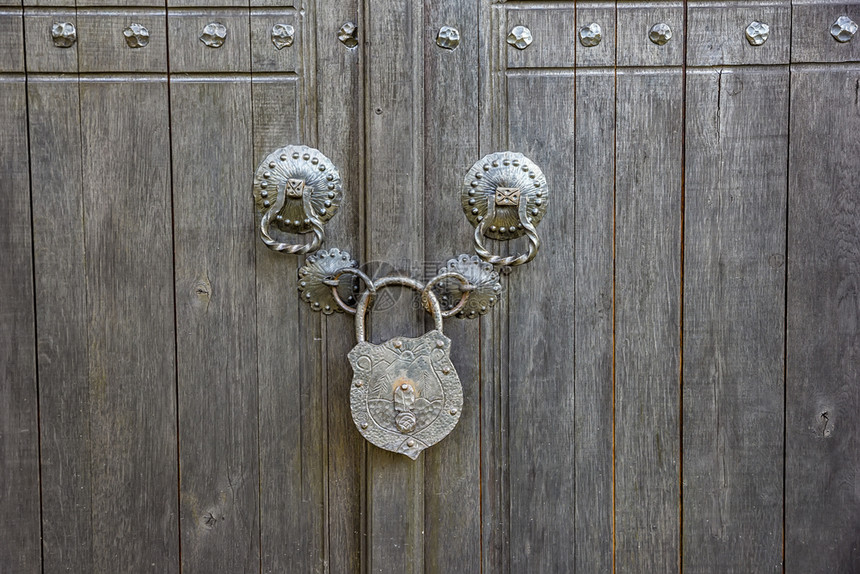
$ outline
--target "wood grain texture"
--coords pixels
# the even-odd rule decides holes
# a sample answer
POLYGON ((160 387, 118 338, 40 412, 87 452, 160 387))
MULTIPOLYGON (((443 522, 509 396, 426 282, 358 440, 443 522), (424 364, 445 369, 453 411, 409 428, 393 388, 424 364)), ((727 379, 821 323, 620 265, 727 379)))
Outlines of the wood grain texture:
MULTIPOLYGON (((575 234, 574 163, 569 160, 575 156, 575 78, 572 72, 545 75, 533 72, 508 73, 509 133, 508 148, 523 153, 537 164, 547 176, 549 212, 538 228, 543 243, 538 256, 524 268, 515 268, 505 281, 508 290, 509 340, 509 392, 507 402, 510 428, 508 462, 510 466, 510 572, 558 572, 573 571, 576 551, 569 544, 575 537, 575 522, 571 516, 575 504, 574 463, 575 326, 573 309, 578 305, 570 283, 575 282, 575 234)), ((511 249, 525 250, 525 242, 521 240, 512 244, 511 249)))
MULTIPOLYGON (((269 250, 259 239, 255 224, 257 312, 257 342, 259 409, 261 566, 263 572, 322 572, 324 567, 325 496, 324 469, 323 385, 319 367, 321 363, 321 323, 318 315, 299 299, 296 284, 298 258, 269 250)), ((271 77, 252 79, 254 168, 272 151, 284 145, 306 141, 296 108, 301 104, 299 84, 295 78, 271 77)), ((250 184, 246 182, 247 195, 247 205, 251 208, 250 184)))
POLYGON ((616 58, 618 66, 663 66, 680 65, 684 58, 685 24, 684 5, 680 2, 650 3, 618 3, 617 14, 616 58), (672 38, 662 46, 653 43, 649 38, 650 28, 657 23, 665 23, 671 28, 672 38))
POLYGON ((857 488, 860 471, 860 386, 860 300, 857 293, 860 280, 860 213, 858 206, 857 172, 860 167, 860 116, 857 105, 860 69, 856 64, 843 67, 793 67, 791 81, 791 139, 789 155, 788 262, 785 500, 785 572, 854 572, 860 570, 860 501, 857 488))
MULTIPOLYGON (((575 572, 610 572, 612 567, 613 511, 613 282, 615 135, 615 76, 613 71, 579 71, 576 76, 576 104, 574 265, 575 417, 574 466, 575 496, 575 572)), ((554 210, 559 202, 555 201, 549 207, 554 210)), ((561 197, 558 201, 569 201, 568 197, 561 197)))
POLYGON ((251 85, 250 79, 203 82, 171 81, 171 108, 175 255, 180 471, 180 510, 183 570, 199 572, 250 572, 259 570, 259 496, 257 399, 256 312, 254 273, 254 247, 256 239, 253 210, 243 189, 248 188, 248 167, 252 164, 251 85))
MULTIPOLYGON (((430 279, 450 259, 461 253, 473 254, 471 227, 465 218, 458 198, 466 170, 478 159, 479 117, 477 113, 478 97, 474 77, 478 56, 478 4, 447 0, 428 4, 425 15, 424 72, 425 117, 433 118, 431 127, 424 130, 424 153, 426 169, 424 175, 424 240, 425 262, 422 280, 430 279), (440 27, 452 26, 461 32, 460 45, 454 50, 442 49, 435 42, 440 27), (452 134, 456 137, 457 145, 452 145, 452 134)), ((463 387, 464 403, 458 424, 443 441, 424 452, 425 504, 425 572, 473 573, 481 571, 480 454, 480 357, 478 320, 452 319, 445 323, 445 334, 451 338, 451 357, 463 387)), ((428 329, 433 322, 425 319, 428 329)))
POLYGON ((38 166, 39 182, 32 190, 33 204, 38 207, 33 214, 36 310, 38 329, 38 361, 40 388, 41 462, 41 483, 43 507, 52 510, 42 521, 44 572, 92 571, 90 400, 87 337, 88 321, 81 163, 81 143, 78 82, 74 77, 65 81, 29 81, 28 89, 31 165, 38 166))
POLYGON ((250 41, 250 15, 248 9, 237 9, 211 8, 211 9, 171 11, 167 20, 171 59, 170 64, 171 73, 198 72, 243 72, 250 69, 251 60, 250 41), (203 30, 209 23, 222 23, 228 31, 223 44, 216 48, 208 46, 199 39, 203 30))
POLYGON ((683 568, 685 572, 782 572, 782 558, 784 382, 783 378, 786 173, 788 142, 788 67, 707 70, 688 73, 686 111, 683 421, 683 568))
POLYGON ((0 9, 0 53, 5 56, 0 64, 0 72, 24 72, 24 30, 22 9, 0 9))
POLYGON ((96 72, 161 72, 167 69, 167 43, 166 15, 164 10, 151 10, 135 9, 131 10, 77 9, 76 16, 78 41, 76 43, 79 69, 81 73, 96 72), (149 43, 145 47, 133 49, 129 48, 122 31, 133 22, 142 25, 150 32, 149 43))
POLYGON ((616 157, 616 291, 615 476, 616 572, 677 572, 679 568, 680 469, 679 364, 680 307, 681 153, 683 79, 680 70, 619 71, 617 76, 616 157))
MULTIPOLYGON (((365 166, 366 251, 364 261, 370 262, 372 273, 411 275, 414 267, 423 265, 424 179, 423 135, 424 131, 424 52, 425 36, 423 3, 406 0, 371 0, 365 3, 365 37, 359 32, 359 42, 365 41, 366 137, 367 144, 365 166)), ((399 572, 416 574, 424 571, 424 466, 427 459, 424 455, 414 462, 405 456, 369 446, 367 472, 368 572, 399 572)), ((415 336, 423 332, 424 316, 414 292, 393 287, 377 299, 371 318, 371 342, 382 342, 396 335, 415 336)))
MULTIPOLYGON (((364 148, 364 112, 362 64, 362 49, 349 50, 333 38, 333 34, 346 21, 358 22, 361 2, 357 0, 317 4, 315 25, 317 74, 316 79, 316 146, 338 166, 344 192, 344 199, 336 215, 326 226, 326 247, 337 247, 347 251, 357 260, 361 260, 363 240, 362 216, 364 148)), ((324 358, 325 407, 327 430, 327 468, 326 517, 328 544, 327 559, 330 572, 360 572, 364 534, 364 470, 368 445, 356 428, 351 415, 348 390, 352 380, 352 370, 346 355, 356 343, 352 315, 336 314, 324 318, 325 353, 324 358)))
MULTIPOLYGON (((26 88, 23 76, 9 76, 0 80, 0 121, 4 154, 0 155, 0 194, 4 207, 0 212, 0 253, 7 269, 0 279, 0 401, 0 517, 0 570, 27 573, 41 572, 39 464, 39 436, 36 369, 36 349, 34 312, 33 259, 31 239, 30 180, 28 161, 27 104, 26 88)), ((23 51, 23 46, 19 45, 16 50, 23 51)))
POLYGON ((178 572, 177 452, 174 312, 170 185, 170 153, 167 78, 132 82, 111 78, 81 82, 82 165, 88 306, 88 326, 93 547, 93 572, 117 572, 143 568, 158 572, 178 572))

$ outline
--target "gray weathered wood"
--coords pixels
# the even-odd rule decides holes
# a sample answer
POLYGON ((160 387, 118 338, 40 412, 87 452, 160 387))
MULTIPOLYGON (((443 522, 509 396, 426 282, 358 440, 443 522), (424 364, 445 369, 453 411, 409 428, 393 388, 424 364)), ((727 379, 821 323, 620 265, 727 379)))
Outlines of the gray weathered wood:
POLYGON ((685 217, 683 373, 683 568, 685 572, 782 571, 783 378, 786 172, 788 133, 788 67, 702 69, 687 73, 685 161, 685 217))
POLYGON ((171 81, 171 110, 177 338, 180 478, 180 502, 183 570, 246 572, 259 570, 259 499, 257 394, 256 313, 254 270, 255 224, 248 193, 248 168, 252 163, 251 78, 187 81, 175 76, 171 81))
MULTIPOLYGON (((164 72, 167 67, 167 39, 166 18, 164 10, 143 9, 110 11, 103 9, 77 9, 76 16, 78 41, 76 43, 80 73, 97 72, 164 72), (130 49, 122 32, 130 23, 137 23, 145 26, 150 33, 149 42, 145 48, 130 49)), ((49 40, 50 48, 56 49, 49 40)))
MULTIPOLYGON (((583 572, 611 572, 613 553, 613 439, 613 244, 615 145, 615 76, 611 70, 579 70, 576 76, 576 105, 574 269, 575 413, 574 465, 575 499, 575 570, 583 572)), ((550 208, 554 210, 559 203, 570 199, 560 194, 553 197, 550 208)))
MULTIPOLYGON (((0 280, 0 401, 0 517, 0 570, 28 573, 41 572, 39 465, 39 437, 36 370, 36 347, 33 296, 33 262, 31 238, 30 177, 28 166, 27 102, 24 76, 12 75, 0 78, 0 121, 4 154, 0 154, 0 194, 4 207, 0 211, 0 251, 5 269, 0 280)), ((23 45, 18 45, 15 50, 23 52, 23 45)))
MULTIPOLYGON (((423 47, 425 40, 423 4, 409 0, 372 0, 364 5, 366 29, 359 29, 360 41, 367 41, 365 58, 367 148, 365 153, 366 247, 363 261, 374 262, 371 269, 390 274, 411 274, 414 267, 423 265, 424 179, 423 135, 424 131, 423 89, 424 85, 423 47)), ((417 460, 369 446, 367 471, 368 535, 367 568, 369 572, 393 571, 416 574, 424 571, 424 454, 417 460)), ((414 336, 422 332, 424 312, 413 304, 418 295, 403 289, 388 289, 385 297, 378 297, 371 321, 371 340, 378 343, 395 335, 414 336)))
MULTIPOLYGON (((261 566, 264 572, 301 571, 315 572, 324 570, 324 438, 321 377, 319 373, 321 346, 320 319, 298 296, 295 280, 299 258, 271 251, 260 241, 255 226, 257 311, 257 344, 259 408, 261 566)), ((273 150, 286 144, 306 142, 297 109, 303 97, 300 82, 288 76, 253 78, 252 89, 253 111, 253 168, 273 150)), ((253 209, 248 186, 246 194, 248 208, 253 209)))
POLYGON ((677 572, 679 568, 680 468, 679 376, 681 215, 681 152, 683 80, 680 69, 640 70, 617 71, 616 168, 615 429, 615 566, 617 572, 677 572))
MULTIPOLYGON (((323 4, 317 6, 315 27, 317 63, 316 86, 316 145, 338 165, 344 192, 344 199, 335 217, 326 225, 327 244, 348 251, 354 259, 361 260, 363 239, 362 219, 364 134, 363 78, 361 71, 362 50, 349 50, 333 38, 333 33, 346 21, 358 21, 359 0, 323 4)), ((324 324, 325 410, 327 421, 327 532, 328 542, 327 559, 330 572, 360 572, 364 523, 364 473, 367 444, 355 427, 350 410, 348 390, 352 380, 352 371, 346 354, 356 344, 352 315, 336 314, 326 318, 324 324)))
POLYGON ((860 70, 857 65, 793 67, 791 79, 788 232, 785 506, 785 572, 856 572, 860 567, 860 503, 857 496, 857 477, 860 466, 860 386, 860 304, 857 297, 860 278, 860 239, 857 174, 860 164, 860 117, 856 112, 860 70))
POLYGON ((39 361, 41 446, 41 484, 43 507, 51 509, 50 516, 43 516, 42 525, 44 572, 92 571, 90 396, 87 355, 87 300, 81 168, 81 143, 78 80, 73 76, 60 82, 57 78, 29 82, 28 91, 31 165, 41 166, 39 184, 32 187, 33 203, 37 207, 33 215, 36 308, 37 312, 39 361))
POLYGON ((61 72, 76 73, 78 69, 78 44, 76 43, 69 48, 59 49, 54 45, 51 36, 51 27, 53 22, 61 21, 77 24, 75 11, 71 9, 52 8, 48 10, 42 10, 26 9, 24 20, 26 43, 26 50, 27 72, 61 72))
MULTIPOLYGON (((424 177, 424 253, 423 280, 432 277, 447 260, 461 253, 473 253, 471 228, 462 211, 459 195, 466 170, 478 159, 479 117, 477 113, 478 97, 474 76, 478 52, 478 4, 449 0, 427 4, 424 50, 424 96, 426 117, 433 118, 432 127, 424 131, 425 172, 424 177), (461 32, 460 45, 454 50, 442 49, 435 43, 440 27, 453 26, 461 32)), ((452 339, 451 356, 463 387, 464 404, 459 422, 450 435, 438 444, 424 452, 425 502, 425 572, 473 573, 481 570, 480 457, 480 364, 478 320, 451 319, 445 323, 445 334, 452 339)))
POLYGON ((81 82, 82 166, 88 308, 88 361, 89 365, 93 548, 93 572, 132 571, 144 565, 161 572, 178 572, 177 458, 174 314, 167 81, 163 76, 132 81, 121 77, 90 78, 81 82))
MULTIPOLYGON (((575 329, 573 312, 576 306, 574 241, 575 237, 574 164, 570 159, 575 157, 575 78, 572 71, 552 73, 519 71, 509 73, 507 80, 509 133, 508 148, 525 153, 547 174, 550 210, 538 229, 543 244, 538 256, 524 268, 515 268, 505 280, 508 291, 509 344, 509 388, 507 400, 510 427, 508 461, 510 468, 510 572, 564 572, 574 570, 575 549, 569 543, 575 539, 572 511, 575 505, 574 458, 575 329)), ((525 241, 519 240, 510 248, 525 250, 525 241)))

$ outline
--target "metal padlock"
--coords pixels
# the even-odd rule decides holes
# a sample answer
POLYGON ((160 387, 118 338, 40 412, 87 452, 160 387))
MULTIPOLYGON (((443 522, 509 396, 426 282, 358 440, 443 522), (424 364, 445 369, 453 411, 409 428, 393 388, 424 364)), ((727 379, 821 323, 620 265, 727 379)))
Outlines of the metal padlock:
POLYGON ((354 373, 350 395, 352 417, 357 427, 366 440, 383 449, 403 454, 415 460, 422 450, 440 441, 452 431, 459 419, 463 401, 462 385, 450 358, 450 339, 443 334, 443 320, 441 307, 434 293, 417 281, 401 277, 387 277, 374 282, 374 290, 391 285, 402 285, 419 291, 433 314, 435 329, 417 338, 395 337, 381 344, 369 343, 365 337, 365 318, 373 292, 369 290, 363 293, 356 310, 356 334, 358 343, 348 354, 354 373))

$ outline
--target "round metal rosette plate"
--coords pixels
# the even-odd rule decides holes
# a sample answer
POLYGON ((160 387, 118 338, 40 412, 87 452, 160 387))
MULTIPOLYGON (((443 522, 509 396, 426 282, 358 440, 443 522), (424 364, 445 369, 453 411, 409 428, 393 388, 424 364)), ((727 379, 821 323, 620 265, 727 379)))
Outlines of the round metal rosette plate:
MULTIPOLYGON (((499 274, 492 265, 482 260, 476 255, 461 254, 455 258, 449 260, 444 267, 440 268, 438 274, 455 272, 463 275, 474 288, 470 293, 463 308, 455 315, 459 318, 476 318, 487 313, 498 300, 502 290, 502 286, 499 280, 499 274)), ((452 278, 441 281, 433 286, 443 309, 451 309, 459 302, 463 294, 461 281, 452 278)))
POLYGON ((473 165, 466 174, 461 195, 462 206, 468 220, 475 228, 487 216, 491 202, 494 207, 494 216, 484 234, 492 239, 507 240, 522 236, 525 232, 519 217, 519 209, 520 201, 526 201, 526 216, 533 225, 537 225, 546 213, 548 194, 546 179, 539 167, 528 158, 520 153, 507 151, 489 154, 473 165))
POLYGON ((291 145, 279 149, 269 154, 256 170, 253 185, 253 193, 257 209, 263 214, 278 203, 279 198, 284 197, 283 205, 271 220, 279 230, 289 233, 306 233, 312 230, 310 218, 312 214, 324 223, 331 219, 337 210, 342 200, 341 180, 338 171, 329 158, 316 149, 301 145, 291 145), (305 213, 303 195, 309 195, 313 214, 305 213))
MULTIPOLYGON (((327 315, 336 312, 343 312, 343 310, 334 298, 331 287, 325 282, 342 270, 355 268, 357 264, 347 252, 333 248, 326 250, 320 250, 313 254, 306 257, 305 263, 298 271, 298 289, 301 294, 301 299, 310 304, 313 310, 322 312, 327 315)), ((358 285, 352 275, 342 274, 338 288, 340 297, 346 304, 354 306, 356 302, 355 295, 358 285)))

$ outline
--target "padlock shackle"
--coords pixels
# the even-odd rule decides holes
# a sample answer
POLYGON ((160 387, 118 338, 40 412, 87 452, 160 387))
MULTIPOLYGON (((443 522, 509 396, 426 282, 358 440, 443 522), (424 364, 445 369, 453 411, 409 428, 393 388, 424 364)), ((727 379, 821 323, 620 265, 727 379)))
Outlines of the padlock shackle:
POLYGON ((434 321, 435 329, 443 333, 443 318, 441 306, 436 296, 431 290, 427 290, 422 283, 410 278, 393 276, 381 278, 373 282, 373 289, 368 289, 363 292, 356 308, 356 320, 355 325, 357 342, 366 342, 365 329, 365 320, 368 309, 375 292, 382 288, 395 285, 407 287, 419 292, 425 301, 421 301, 423 305, 429 304, 434 321))

